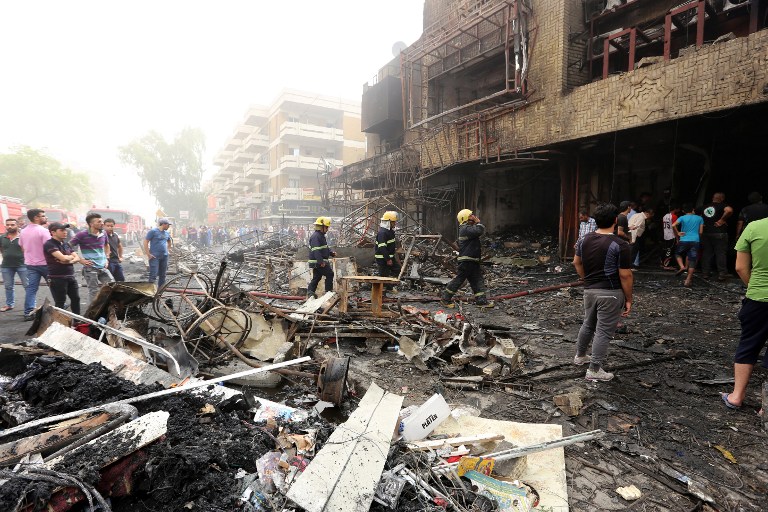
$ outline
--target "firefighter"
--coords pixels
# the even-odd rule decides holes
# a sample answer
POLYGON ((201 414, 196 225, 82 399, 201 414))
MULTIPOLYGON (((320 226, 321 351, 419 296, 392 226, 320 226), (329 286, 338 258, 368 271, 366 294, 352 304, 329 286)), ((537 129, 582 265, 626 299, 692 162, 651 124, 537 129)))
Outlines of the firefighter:
POLYGON ((397 212, 393 211, 387 211, 382 216, 379 230, 376 237, 375 259, 378 266, 379 276, 384 277, 398 277, 401 269, 396 253, 396 238, 394 230, 397 220, 397 212))
POLYGON ((460 225, 459 230, 459 239, 458 272, 456 277, 448 283, 443 293, 441 304, 445 307, 451 308, 455 306, 453 298, 455 294, 463 284, 465 280, 468 280, 475 297, 475 304, 481 307, 493 307, 494 303, 488 300, 480 267, 481 253, 481 245, 480 238, 485 232, 485 227, 470 209, 464 209, 457 213, 457 219, 460 225))
POLYGON ((331 219, 328 217, 318 217, 314 224, 316 229, 311 236, 309 242, 310 247, 309 266, 313 271, 313 276, 308 286, 307 293, 307 298, 317 298, 316 289, 321 279, 325 276, 325 292, 333 291, 334 273, 328 258, 336 256, 336 253, 330 250, 327 243, 326 236, 331 224, 331 219))

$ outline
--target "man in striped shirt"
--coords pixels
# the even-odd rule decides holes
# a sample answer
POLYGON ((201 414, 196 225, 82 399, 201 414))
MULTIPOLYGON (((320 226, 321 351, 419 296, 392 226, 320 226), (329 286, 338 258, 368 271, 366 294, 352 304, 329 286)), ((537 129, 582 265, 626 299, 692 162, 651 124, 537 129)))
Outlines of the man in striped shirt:
POLYGON ((596 231, 597 227, 595 220, 590 216, 586 210, 581 210, 579 213, 579 230, 578 234, 577 243, 583 239, 586 235, 592 232, 596 231))
POLYGON ((104 224, 100 214, 92 213, 85 218, 88 229, 81 231, 74 236, 69 244, 74 247, 79 246, 82 255, 81 262, 83 266, 83 274, 89 290, 89 302, 93 302, 102 285, 115 280, 108 269, 109 250, 108 237, 103 230, 104 224))

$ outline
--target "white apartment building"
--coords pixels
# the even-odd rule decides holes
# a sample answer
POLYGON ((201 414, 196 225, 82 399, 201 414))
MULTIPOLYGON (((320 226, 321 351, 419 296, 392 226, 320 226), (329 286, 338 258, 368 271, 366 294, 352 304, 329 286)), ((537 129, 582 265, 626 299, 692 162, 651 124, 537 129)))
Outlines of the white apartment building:
POLYGON ((363 159, 366 147, 365 135, 361 132, 360 103, 306 92, 285 89, 269 107, 253 106, 215 157, 214 164, 218 169, 209 186, 209 208, 208 223, 228 226, 244 224, 261 228, 311 224, 318 215, 330 215, 334 213, 323 208, 318 173, 363 159))

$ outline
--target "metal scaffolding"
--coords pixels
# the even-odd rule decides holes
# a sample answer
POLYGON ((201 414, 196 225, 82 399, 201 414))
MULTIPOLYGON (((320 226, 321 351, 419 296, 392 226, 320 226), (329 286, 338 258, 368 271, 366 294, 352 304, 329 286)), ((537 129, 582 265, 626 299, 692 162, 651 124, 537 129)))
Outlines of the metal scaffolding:
POLYGON ((530 56, 530 38, 535 29, 532 22, 532 11, 527 0, 466 0, 425 30, 420 40, 401 54, 401 74, 403 90, 403 108, 405 128, 414 128, 457 119, 469 113, 481 111, 489 107, 524 101, 527 94, 527 79, 530 56), (446 108, 436 96, 430 84, 444 76, 458 73, 489 58, 504 55, 504 84, 501 90, 446 108))

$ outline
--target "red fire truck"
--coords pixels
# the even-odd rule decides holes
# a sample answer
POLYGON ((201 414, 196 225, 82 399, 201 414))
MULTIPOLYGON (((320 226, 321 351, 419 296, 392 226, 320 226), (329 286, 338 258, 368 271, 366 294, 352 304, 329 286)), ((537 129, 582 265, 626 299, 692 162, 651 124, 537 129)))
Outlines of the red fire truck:
POLYGON ((0 234, 5 234, 5 220, 9 218, 19 219, 21 225, 28 223, 26 215, 27 211, 27 207, 23 204, 21 199, 5 196, 0 196, 0 234))
POLYGON ((44 208, 48 222, 55 222, 68 223, 76 225, 77 223, 77 215, 64 209, 51 207, 49 208, 44 208))
POLYGON ((114 231, 119 234, 126 245, 140 240, 143 233, 143 220, 140 216, 134 215, 126 210, 106 208, 98 208, 94 207, 89 209, 87 214, 96 213, 100 214, 103 220, 110 218, 115 221, 115 226, 114 231), (140 219, 137 222, 136 218, 140 219))

